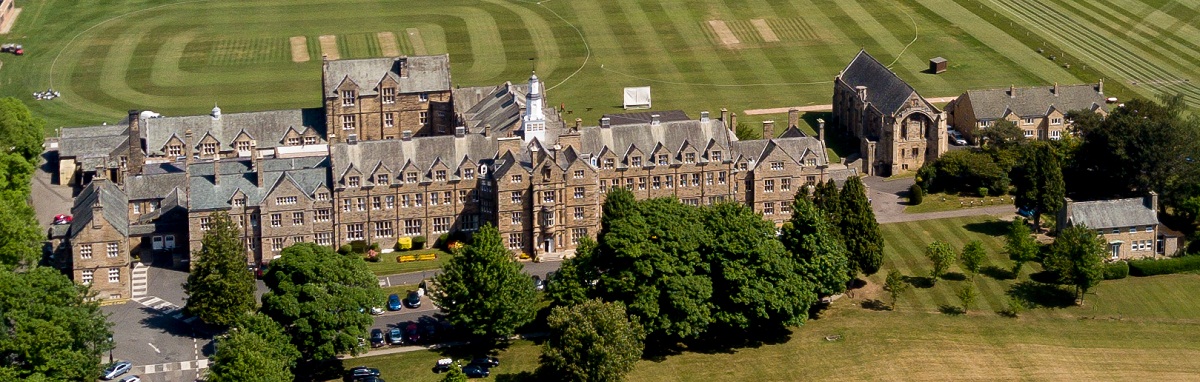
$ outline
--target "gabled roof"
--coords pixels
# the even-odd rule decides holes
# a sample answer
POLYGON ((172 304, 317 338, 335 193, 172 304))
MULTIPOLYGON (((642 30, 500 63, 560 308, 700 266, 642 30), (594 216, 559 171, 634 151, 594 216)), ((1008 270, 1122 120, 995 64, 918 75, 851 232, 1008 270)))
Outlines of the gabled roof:
POLYGON ((142 133, 146 141, 148 155, 165 155, 163 148, 172 137, 185 140, 187 130, 191 130, 192 138, 187 144, 195 148, 206 136, 210 135, 218 141, 221 150, 232 150, 235 138, 244 133, 253 138, 258 149, 267 149, 279 146, 290 129, 302 131, 312 127, 317 133, 319 143, 325 143, 324 123, 325 119, 322 109, 295 109, 271 111, 221 114, 218 119, 208 115, 141 119, 142 133))
POLYGON ((324 69, 324 89, 326 97, 337 97, 337 87, 348 79, 358 85, 360 95, 377 95, 377 87, 384 78, 390 78, 398 84, 398 93, 410 93, 447 91, 451 89, 450 63, 448 54, 432 56, 417 56, 326 61, 324 69), (406 72, 406 76, 401 75, 402 70, 406 72))
POLYGON ((73 220, 70 225, 68 236, 73 238, 81 231, 89 228, 92 224, 93 219, 104 219, 106 223, 123 235, 128 235, 129 226, 128 215, 128 200, 125 194, 117 186, 106 179, 96 179, 91 182, 76 196, 71 212, 73 220), (94 216, 93 212, 96 205, 100 206, 102 210, 101 216, 94 216))
POLYGON ((838 76, 843 81, 852 88, 864 85, 867 89, 867 102, 874 104, 883 114, 892 114, 900 110, 915 90, 899 77, 864 50, 860 50, 858 54, 838 76))
MULTIPOLYGON (((606 148, 621 158, 635 147, 644 152, 659 145, 676 150, 683 147, 684 142, 705 142, 714 141, 717 147, 729 148, 731 142, 737 140, 733 133, 726 129, 722 121, 714 119, 704 122, 693 120, 660 122, 657 126, 648 123, 620 125, 612 125, 608 129, 597 126, 580 128, 580 152, 602 154, 606 148)), ((672 157, 678 152, 672 152, 672 157)))
MULTIPOLYGON (((59 158, 75 158, 80 162, 89 159, 94 161, 106 158, 115 152, 127 148, 128 138, 128 127, 126 124, 108 125, 62 129, 59 144, 59 158)), ((84 168, 85 171, 95 170, 93 165, 89 168, 84 168)))
POLYGON ((188 208, 192 210, 205 210, 229 208, 232 197, 239 192, 246 195, 246 206, 258 206, 280 182, 290 180, 306 195, 310 195, 320 188, 328 188, 328 159, 316 157, 299 158, 261 159, 259 163, 263 171, 262 188, 257 185, 257 171, 251 171, 251 160, 221 160, 219 164, 219 174, 214 174, 214 163, 210 161, 192 164, 188 169, 191 175, 189 179, 190 193, 188 208), (220 177, 219 185, 214 183, 214 177, 220 177))
POLYGON ((690 119, 683 110, 666 110, 664 111, 654 111, 612 114, 604 114, 603 117, 610 119, 610 125, 615 126, 620 125, 647 124, 652 123, 652 115, 658 115, 660 123, 665 122, 671 122, 686 121, 690 119))
MULTIPOLYGON (((1081 110, 1094 111, 1098 109, 1106 110, 1104 94, 1099 92, 1096 84, 1058 86, 1058 91, 1055 95, 1054 86, 1048 86, 977 90, 966 91, 966 96, 977 119, 984 120, 1001 119, 1010 111, 1020 117, 1046 116, 1053 109, 1065 114, 1071 111, 1081 110), (1009 96, 1011 90, 1014 96, 1009 96)), ((955 103, 960 106, 966 103, 955 103)))
POLYGON ((133 176, 126 179, 125 189, 129 200, 161 199, 168 196, 174 189, 186 187, 187 175, 183 172, 175 172, 171 173, 161 173, 133 176))
MULTIPOLYGON (((380 163, 391 169, 408 170, 404 167, 410 164, 421 173, 421 181, 430 180, 427 173, 437 161, 442 161, 450 170, 457 169, 457 165, 468 159, 477 163, 484 159, 494 158, 497 150, 495 136, 485 137, 479 134, 468 134, 463 137, 439 136, 415 137, 408 141, 400 140, 360 141, 355 144, 338 143, 331 146, 330 155, 336 165, 332 170, 334 179, 340 179, 352 165, 356 168, 372 168, 380 163)), ((457 181, 457 173, 448 174, 448 179, 457 181)))
POLYGON ((1078 202, 1070 202, 1068 219, 1075 225, 1082 225, 1094 229, 1102 229, 1132 227, 1136 226, 1155 225, 1159 223, 1156 212, 1151 207, 1147 205, 1146 198, 1129 198, 1124 199, 1078 202))

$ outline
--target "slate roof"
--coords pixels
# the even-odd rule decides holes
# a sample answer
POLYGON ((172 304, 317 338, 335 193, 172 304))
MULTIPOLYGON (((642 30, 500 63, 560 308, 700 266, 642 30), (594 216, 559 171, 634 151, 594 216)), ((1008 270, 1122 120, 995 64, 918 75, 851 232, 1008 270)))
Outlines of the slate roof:
POLYGON ((867 102, 874 104, 883 114, 892 114, 901 109, 910 96, 916 92, 913 88, 864 50, 860 50, 858 54, 838 76, 842 80, 853 89, 859 86, 867 86, 867 102))
POLYGON ((91 182, 76 196, 71 212, 73 219, 68 233, 68 237, 74 237, 81 231, 90 227, 93 219, 102 218, 110 225, 123 235, 128 235, 129 222, 127 213, 128 203, 126 196, 117 186, 106 179, 96 179, 91 182), (93 216, 93 207, 98 204, 102 207, 102 216, 93 216))
POLYGON ((336 166, 332 170, 332 176, 336 183, 352 167, 365 175, 373 174, 378 166, 384 166, 391 175, 392 182, 399 182, 403 179, 400 175, 408 165, 414 166, 420 173, 421 181, 432 180, 431 168, 436 163, 444 163, 449 170, 447 175, 449 180, 458 180, 457 168, 465 159, 477 164, 482 160, 494 158, 497 152, 496 135, 486 137, 479 134, 468 134, 463 137, 441 136, 415 137, 409 141, 399 140, 365 141, 354 144, 337 143, 331 147, 331 157, 336 166))
POLYGON ((219 174, 214 174, 214 165, 213 161, 192 164, 189 168, 191 175, 189 179, 190 193, 188 200, 188 209, 193 210, 206 210, 230 208, 232 197, 239 191, 246 195, 246 206, 258 206, 281 181, 292 181, 302 192, 310 196, 318 189, 327 188, 328 180, 328 161, 323 158, 305 161, 300 158, 287 158, 285 159, 262 159, 260 163, 263 168, 262 188, 257 184, 258 176, 256 171, 251 171, 251 160, 221 160, 217 167, 219 174), (219 185, 213 182, 216 176, 220 177, 219 185))
POLYGON ((612 114, 605 114, 602 116, 610 119, 610 125, 615 126, 619 125, 640 124, 649 124, 652 119, 652 115, 659 115, 660 123, 667 122, 686 121, 690 119, 683 110, 666 110, 664 111, 655 111, 612 114))
POLYGON ((358 86, 359 95, 377 95, 377 85, 387 76, 398 82, 398 93, 410 93, 444 91, 451 90, 450 62, 448 54, 433 56, 417 56, 326 61, 324 69, 324 89, 326 97, 337 97, 337 87, 347 78, 358 86), (407 76, 401 78, 401 65, 407 65, 407 76))
POLYGON ((174 190, 186 187, 187 175, 183 172, 175 172, 171 173, 163 173, 148 175, 140 175, 127 178, 125 187, 127 194, 129 200, 159 199, 168 197, 174 190))
POLYGON ((219 150, 224 151, 234 150, 234 140, 243 132, 256 141, 256 147, 260 149, 273 148, 280 145, 289 130, 294 130, 298 133, 302 133, 309 128, 315 129, 319 138, 319 143, 325 143, 325 133, 323 109, 294 109, 288 110, 221 114, 219 118, 214 118, 210 115, 153 118, 141 120, 141 129, 146 142, 149 155, 165 155, 164 147, 173 136, 184 141, 187 129, 192 131, 192 139, 187 144, 195 148, 206 135, 212 135, 219 143, 219 150))
POLYGON ((1083 225, 1093 229, 1099 229, 1118 228, 1136 226, 1155 225, 1159 223, 1156 212, 1150 207, 1146 205, 1145 198, 1128 198, 1123 199, 1081 202, 1072 202, 1069 206, 1069 220, 1076 225, 1083 225))
POLYGON ((603 128, 596 126, 585 127, 580 129, 581 152, 599 155, 607 150, 613 152, 618 158, 622 158, 635 147, 648 157, 660 146, 672 155, 671 161, 677 164, 679 151, 687 145, 694 148, 699 154, 697 159, 698 163, 706 160, 706 151, 711 143, 722 148, 729 148, 731 142, 736 140, 734 133, 728 130, 720 120, 711 119, 706 122, 695 120, 660 122, 657 126, 647 123, 619 125, 603 128))
POLYGON ((768 140, 751 140, 734 142, 732 147, 735 153, 751 161, 747 169, 752 170, 762 163, 776 150, 781 150, 798 164, 807 156, 816 158, 818 166, 828 165, 828 157, 823 144, 815 138, 801 136, 799 137, 776 138, 768 140))
POLYGON ((125 145, 128 140, 127 132, 128 126, 122 125, 107 125, 103 126, 95 126, 63 129, 59 143, 59 158, 73 157, 77 159, 106 157, 125 145))
POLYGON ((1010 89, 968 90, 966 95, 977 119, 984 120, 1002 119, 1010 110, 1020 117, 1046 116, 1052 108, 1065 114, 1070 111, 1083 110, 1094 111, 1098 109, 1106 110, 1104 94, 1098 91, 1098 84, 1076 85, 1058 86, 1058 94, 1056 95, 1053 86, 1027 87, 1015 88, 1015 97, 1009 97, 1010 89))
POLYGON ((117 124, 113 125, 107 125, 83 127, 67 128, 62 129, 60 133, 60 138, 65 139, 69 138, 94 137, 120 135, 125 136, 128 125, 124 124, 117 124))
POLYGON ((523 110, 526 104, 526 97, 529 85, 516 85, 507 83, 495 86, 459 88, 452 91, 454 106, 460 115, 464 125, 470 133, 482 133, 484 126, 491 126, 494 130, 492 134, 507 135, 510 130, 514 130, 519 128, 523 110))

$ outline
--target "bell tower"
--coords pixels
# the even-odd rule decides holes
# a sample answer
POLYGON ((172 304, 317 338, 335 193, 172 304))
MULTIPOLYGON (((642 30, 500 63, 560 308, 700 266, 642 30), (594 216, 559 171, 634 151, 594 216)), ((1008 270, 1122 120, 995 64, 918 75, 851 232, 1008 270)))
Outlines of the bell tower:
POLYGON ((522 120, 522 132, 524 140, 527 143, 536 138, 541 142, 545 142, 545 135, 546 123, 543 108, 544 101, 540 82, 535 72, 531 76, 529 82, 530 88, 527 97, 526 110, 522 120))

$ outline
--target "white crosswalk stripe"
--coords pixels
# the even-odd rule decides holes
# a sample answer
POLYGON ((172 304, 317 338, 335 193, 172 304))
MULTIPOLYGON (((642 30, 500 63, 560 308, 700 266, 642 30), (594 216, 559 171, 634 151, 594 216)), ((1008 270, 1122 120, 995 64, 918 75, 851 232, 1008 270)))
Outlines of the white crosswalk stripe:
POLYGON ((143 370, 141 374, 155 374, 173 371, 188 370, 197 370, 207 368, 209 363, 207 359, 199 359, 199 360, 176 362, 170 362, 166 363, 140 366, 143 370))

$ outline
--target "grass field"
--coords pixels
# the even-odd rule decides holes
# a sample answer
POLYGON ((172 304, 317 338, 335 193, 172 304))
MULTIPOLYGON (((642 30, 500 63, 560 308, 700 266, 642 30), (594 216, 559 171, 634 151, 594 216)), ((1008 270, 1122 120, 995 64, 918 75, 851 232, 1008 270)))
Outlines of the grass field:
POLYGON ((933 194, 927 194, 920 205, 910 205, 905 207, 905 213, 920 213, 942 211, 955 210, 965 208, 982 207, 1008 204, 1013 205, 1013 197, 1008 195, 1000 197, 992 197, 982 198, 975 196, 958 195, 945 193, 935 193, 933 194))
POLYGON ((380 254, 380 261, 376 262, 366 262, 367 266, 375 275, 380 276, 411 272, 415 272, 438 269, 444 266, 452 256, 448 253, 437 249, 425 249, 427 250, 407 251, 402 253, 405 255, 415 255, 433 253, 438 255, 437 259, 433 260, 415 261, 401 263, 397 261, 397 256, 402 254, 398 252, 386 253, 380 254))
MULTIPOLYGON (((99 4, 61 0, 29 0, 7 41, 23 43, 28 53, 24 57, 1 56, 0 94, 24 98, 55 127, 114 122, 130 108, 150 109, 170 115, 205 113, 215 102, 228 112, 318 106, 320 79, 321 35, 334 35, 341 58, 372 57, 393 49, 403 54, 450 53, 455 85, 487 85, 527 79, 533 56, 551 102, 564 104, 572 117, 593 121, 602 113, 619 112, 621 87, 649 85, 654 89, 655 109, 729 110, 830 103, 833 78, 863 46, 926 96, 952 96, 966 89, 1024 85, 1090 82, 1105 76, 1109 93, 1122 95, 1126 85, 1149 96, 1160 90, 1189 92, 1199 80, 1194 59, 1199 56, 1196 6, 1158 0, 1053 0, 1049 12, 1035 13, 1044 6, 1036 0, 866 0, 860 1, 782 0, 725 1, 645 0, 581 1, 454 0, 427 2, 297 0, 207 1, 124 0, 99 4), (950 59, 950 71, 940 75, 922 73, 934 55, 950 59), (292 62, 291 38, 304 38, 309 62, 292 62), (32 101, 30 93, 52 86, 64 96, 53 101, 32 101), (726 45, 709 21, 720 21, 737 44, 726 45), (1062 64, 1077 55, 1088 59, 1067 69, 1062 64), (1063 49, 1068 56, 1053 62, 1044 56, 1063 49), (378 37, 381 32, 396 36, 384 45, 378 37), (1034 50, 1047 43, 1044 54, 1034 50)), ((767 115, 740 119, 751 123, 780 116, 767 115)))
MULTIPOLYGON (((997 280, 982 274, 975 279, 983 298, 967 315, 941 314, 940 305, 957 304, 952 292, 964 281, 942 280, 931 288, 913 288, 900 299, 898 310, 879 310, 869 302, 884 297, 875 285, 883 280, 880 274, 870 277, 871 284, 855 292, 855 296, 837 301, 818 318, 795 330, 788 342, 715 354, 685 353, 657 361, 640 361, 627 379, 632 382, 677 381, 912 380, 1173 380, 1193 378, 1200 370, 1200 306, 1191 294, 1200 288, 1200 275, 1192 274, 1104 281, 1088 295, 1086 305, 1040 306, 1011 319, 994 312, 1003 308, 1006 292, 1038 268, 1036 264, 1028 267, 1019 280, 997 280), (844 339, 829 343, 824 336, 838 334, 844 339)), ((972 217, 883 225, 887 246, 883 273, 895 268, 910 276, 927 275, 929 267, 923 256, 924 244, 935 239, 949 241, 959 248, 969 240, 982 240, 993 264, 1007 269, 1011 264, 1000 251, 1005 223, 989 218, 972 217)), ((452 348, 440 352, 426 351, 365 358, 345 362, 346 366, 363 365, 382 368, 385 380, 436 381, 441 378, 428 371, 436 359, 446 356, 463 357, 452 348)), ((521 374, 535 369, 540 349, 534 342, 518 341, 500 355, 503 363, 491 380, 522 381, 521 374)))

